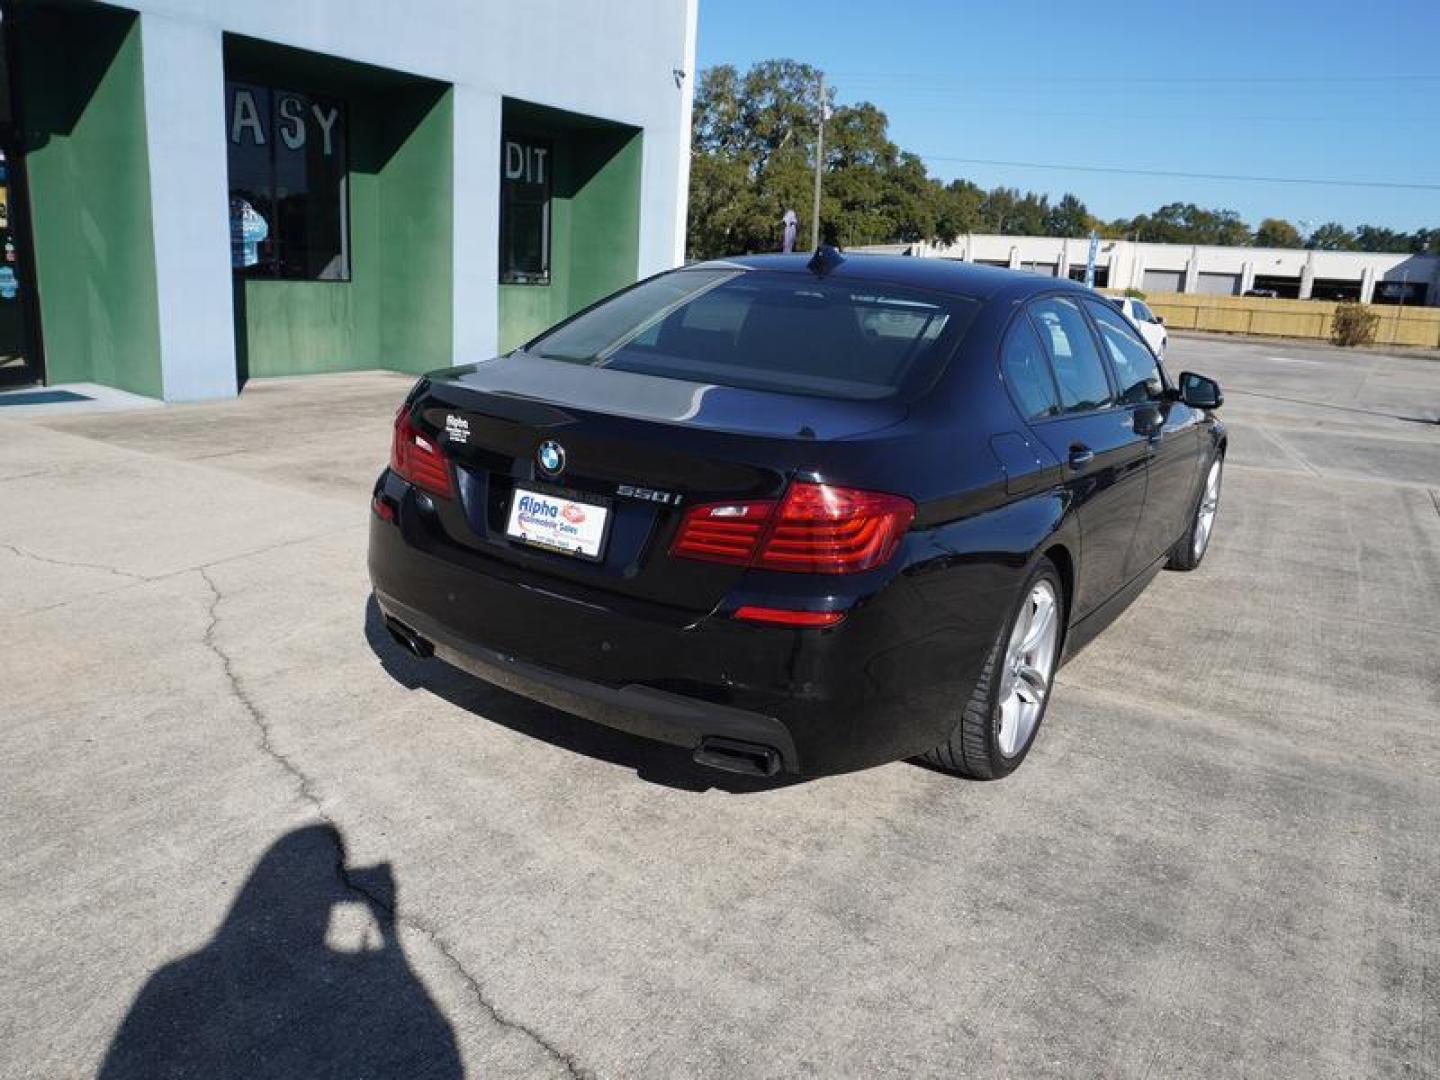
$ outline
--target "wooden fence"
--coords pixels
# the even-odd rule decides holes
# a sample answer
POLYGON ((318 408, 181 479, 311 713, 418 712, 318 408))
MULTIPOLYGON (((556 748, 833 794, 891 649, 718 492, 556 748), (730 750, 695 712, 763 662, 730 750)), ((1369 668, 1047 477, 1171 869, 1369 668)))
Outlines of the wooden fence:
MULTIPOLYGON (((1149 293, 1144 301, 1173 329, 1208 331, 1329 340, 1336 304, 1329 301, 1276 299, 1259 297, 1236 297, 1183 293, 1149 293)), ((1375 344, 1440 347, 1440 308, 1387 305, 1368 305, 1369 309, 1380 316, 1375 338, 1375 344)))

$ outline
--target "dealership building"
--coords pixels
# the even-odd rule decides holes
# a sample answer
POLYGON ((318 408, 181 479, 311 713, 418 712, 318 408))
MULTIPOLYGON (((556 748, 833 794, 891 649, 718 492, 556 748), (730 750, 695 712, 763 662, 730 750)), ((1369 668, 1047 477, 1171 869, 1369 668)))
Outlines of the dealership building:
MULTIPOLYGON (((1178 293, 1237 296, 1258 291, 1284 299, 1351 300, 1367 303, 1440 306, 1440 256, 1152 243, 1101 238, 1096 247, 1094 284, 1104 289, 1136 288, 1148 293, 1178 293)), ((924 243, 874 246, 867 248, 926 257, 949 258, 1084 281, 1090 248, 1089 240, 968 233, 951 244, 924 243)))
POLYGON ((0 0, 0 152, 0 245, 0 385, 97 383, 159 400, 195 400, 233 396, 249 377, 380 368, 415 372, 488 357, 637 278, 676 265, 683 257, 697 0, 406 0, 135 0, 119 5, 80 0, 0 0))

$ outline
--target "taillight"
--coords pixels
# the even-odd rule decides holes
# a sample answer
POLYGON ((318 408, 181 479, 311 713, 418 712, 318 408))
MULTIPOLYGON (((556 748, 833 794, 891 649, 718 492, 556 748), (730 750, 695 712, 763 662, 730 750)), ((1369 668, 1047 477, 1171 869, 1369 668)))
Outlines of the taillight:
POLYGON ((410 419, 409 408, 406 404, 398 411, 395 421, 391 457, 391 469, 407 481, 433 494, 449 498, 454 493, 447 460, 437 445, 428 437, 419 432, 410 419))
POLYGON ((890 559, 914 516, 914 504, 902 497, 810 482, 792 482, 781 502, 744 502, 696 506, 687 511, 671 550, 677 556, 792 572, 836 574, 856 573, 881 565, 890 559))
POLYGON ((694 506, 687 511, 671 548, 672 554, 699 560, 747 565, 753 560, 757 546, 775 508, 773 500, 694 506))
POLYGON ((764 568, 800 572, 841 574, 865 571, 889 560, 914 516, 914 504, 902 497, 812 483, 795 483, 788 490, 756 564, 764 568))

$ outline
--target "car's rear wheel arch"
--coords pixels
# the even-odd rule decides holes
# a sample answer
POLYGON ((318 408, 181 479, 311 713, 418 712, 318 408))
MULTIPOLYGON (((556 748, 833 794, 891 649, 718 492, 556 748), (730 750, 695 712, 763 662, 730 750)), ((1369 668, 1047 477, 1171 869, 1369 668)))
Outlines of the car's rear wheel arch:
MULTIPOLYGON (((1075 589, 1075 568, 1070 550, 1062 543, 1053 543, 1042 552, 1043 557, 1048 558, 1054 565, 1060 577, 1064 596, 1064 609, 1069 617, 1073 618, 1075 589)), ((1063 649, 1069 626, 1061 625, 1061 645, 1063 649)))
POLYGON ((1041 724, 1063 648, 1063 632, 1068 620, 1064 582, 1049 553, 1065 551, 1057 545, 1036 556, 1025 566, 1021 590, 1000 626, 973 688, 964 697, 947 738, 922 756, 941 770, 976 779, 999 779, 1016 769, 1028 753, 1041 724), (1018 687, 1028 686, 1029 696, 1018 687))

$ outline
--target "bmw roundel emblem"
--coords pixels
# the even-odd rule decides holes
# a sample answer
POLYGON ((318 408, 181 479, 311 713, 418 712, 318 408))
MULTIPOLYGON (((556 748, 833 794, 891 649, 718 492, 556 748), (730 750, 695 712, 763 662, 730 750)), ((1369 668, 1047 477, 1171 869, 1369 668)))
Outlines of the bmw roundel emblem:
POLYGON ((552 475, 557 475, 564 469, 566 458, 564 448, 557 442, 553 440, 547 440, 540 444, 536 452, 536 459, 541 469, 546 473, 552 475))

